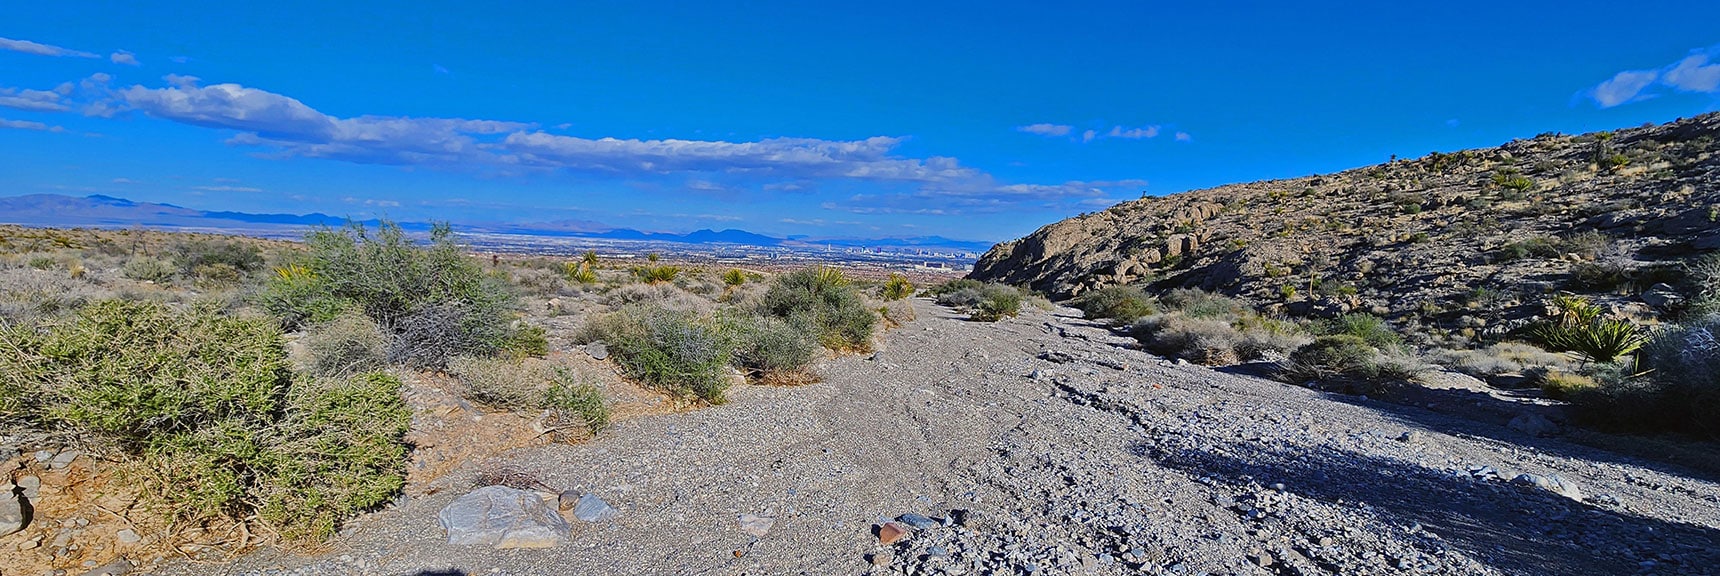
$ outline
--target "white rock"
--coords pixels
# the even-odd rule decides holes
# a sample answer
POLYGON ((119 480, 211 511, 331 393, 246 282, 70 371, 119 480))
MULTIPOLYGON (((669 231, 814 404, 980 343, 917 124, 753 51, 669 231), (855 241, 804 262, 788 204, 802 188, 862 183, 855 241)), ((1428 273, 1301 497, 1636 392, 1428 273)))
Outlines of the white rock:
POLYGON ((550 548, 569 542, 570 525, 536 493, 503 486, 488 486, 468 493, 442 509, 438 516, 440 523, 447 532, 449 545, 488 545, 498 549, 523 548, 550 548))
POLYGON ((739 527, 743 532, 755 537, 762 537, 766 535, 774 524, 774 518, 759 516, 751 514, 740 514, 738 521, 739 527))
POLYGON ((1580 502, 1585 498, 1577 484, 1556 475, 1542 475, 1525 473, 1517 476, 1513 479, 1513 483, 1525 486, 1530 486, 1551 492, 1580 502))

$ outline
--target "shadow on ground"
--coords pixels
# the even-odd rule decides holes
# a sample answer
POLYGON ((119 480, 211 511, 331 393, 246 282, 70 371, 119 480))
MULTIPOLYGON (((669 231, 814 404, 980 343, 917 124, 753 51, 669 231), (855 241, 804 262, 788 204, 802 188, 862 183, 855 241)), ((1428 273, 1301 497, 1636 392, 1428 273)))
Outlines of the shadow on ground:
POLYGON ((1476 480, 1395 460, 1378 458, 1337 450, 1296 450, 1237 443, 1211 450, 1164 450, 1144 441, 1130 447, 1132 453, 1195 477, 1212 476, 1241 490, 1250 480, 1262 484, 1284 482, 1288 491, 1332 505, 1367 510, 1388 524, 1407 527, 1418 523, 1470 557, 1508 573, 1530 575, 1644 574, 1643 559, 1657 562, 1648 574, 1720 574, 1720 531, 1699 526, 1667 522, 1583 504, 1539 490, 1509 484, 1501 480, 1476 480))

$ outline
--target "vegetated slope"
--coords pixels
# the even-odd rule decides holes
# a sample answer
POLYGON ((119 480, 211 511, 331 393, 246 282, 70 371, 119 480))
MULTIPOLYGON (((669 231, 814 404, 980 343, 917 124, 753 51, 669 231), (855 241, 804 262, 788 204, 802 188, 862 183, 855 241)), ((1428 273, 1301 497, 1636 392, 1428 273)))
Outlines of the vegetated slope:
MULTIPOLYGON (((1559 290, 1590 294, 1628 315, 1656 316, 1638 297, 1659 282, 1678 283, 1680 261, 1720 245, 1720 112, 1660 125, 1574 136, 1547 134, 1493 148, 1429 156, 1325 175, 1233 185, 1135 201, 1048 225, 1022 239, 997 245, 979 260, 970 278, 1030 286, 1059 298, 1110 285, 1143 284, 1153 288, 1196 287, 1242 297, 1293 314, 1331 315, 1352 310, 1367 311, 1398 321, 1495 335, 1520 326, 1540 310, 1537 295, 1559 290)), ((1676 309, 1676 295, 1663 289, 1645 299, 1667 309, 1676 309)))

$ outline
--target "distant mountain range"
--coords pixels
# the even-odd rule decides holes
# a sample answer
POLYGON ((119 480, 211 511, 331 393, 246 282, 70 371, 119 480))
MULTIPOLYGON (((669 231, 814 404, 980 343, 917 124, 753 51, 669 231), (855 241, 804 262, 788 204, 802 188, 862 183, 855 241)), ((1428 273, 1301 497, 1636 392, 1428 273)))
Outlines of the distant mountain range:
MULTIPOLYGON (((142 202, 102 195, 79 197, 51 194, 0 197, 0 223, 40 226, 118 228, 136 226, 279 234, 319 226, 339 227, 350 219, 318 213, 302 214, 260 214, 226 211, 207 211, 167 204, 142 202)), ((982 252, 992 247, 992 243, 956 240, 935 236, 900 238, 825 238, 802 236, 779 238, 736 229, 716 231, 704 229, 684 234, 642 231, 586 221, 562 221, 526 224, 454 223, 460 231, 534 236, 586 238, 702 244, 728 244, 767 247, 800 246, 870 247, 908 249, 916 248, 982 252)), ((420 222, 398 222, 407 230, 426 230, 431 224, 420 222)), ((373 219, 359 222, 373 226, 379 222, 373 219)))

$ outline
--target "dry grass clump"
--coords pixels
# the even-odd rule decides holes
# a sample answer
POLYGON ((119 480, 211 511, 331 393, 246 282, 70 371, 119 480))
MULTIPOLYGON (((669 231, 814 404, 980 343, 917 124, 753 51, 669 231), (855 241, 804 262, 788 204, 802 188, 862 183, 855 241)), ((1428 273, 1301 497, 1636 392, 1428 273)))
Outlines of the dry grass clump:
POLYGON ((670 283, 636 283, 624 285, 604 293, 601 303, 616 309, 636 304, 698 314, 709 313, 713 307, 713 302, 670 283))
MULTIPOLYGON (((1166 310, 1137 319, 1128 330, 1150 350, 1160 354, 1184 358, 1204 365, 1224 365, 1247 361, 1281 359, 1287 354, 1310 341, 1310 336, 1295 323, 1256 314, 1232 298, 1194 290, 1181 289, 1172 291, 1160 300, 1166 310)), ((1097 310, 1109 310, 1119 318, 1153 305, 1133 292, 1117 291, 1086 301, 1097 310)))
POLYGON ((1567 372, 1574 370, 1576 366, 1567 355, 1546 351, 1532 345, 1514 342, 1500 342, 1481 349, 1459 350, 1440 350, 1432 353, 1430 359, 1433 363, 1458 372, 1481 378, 1485 378, 1502 374, 1524 374, 1535 368, 1555 369, 1567 372))

